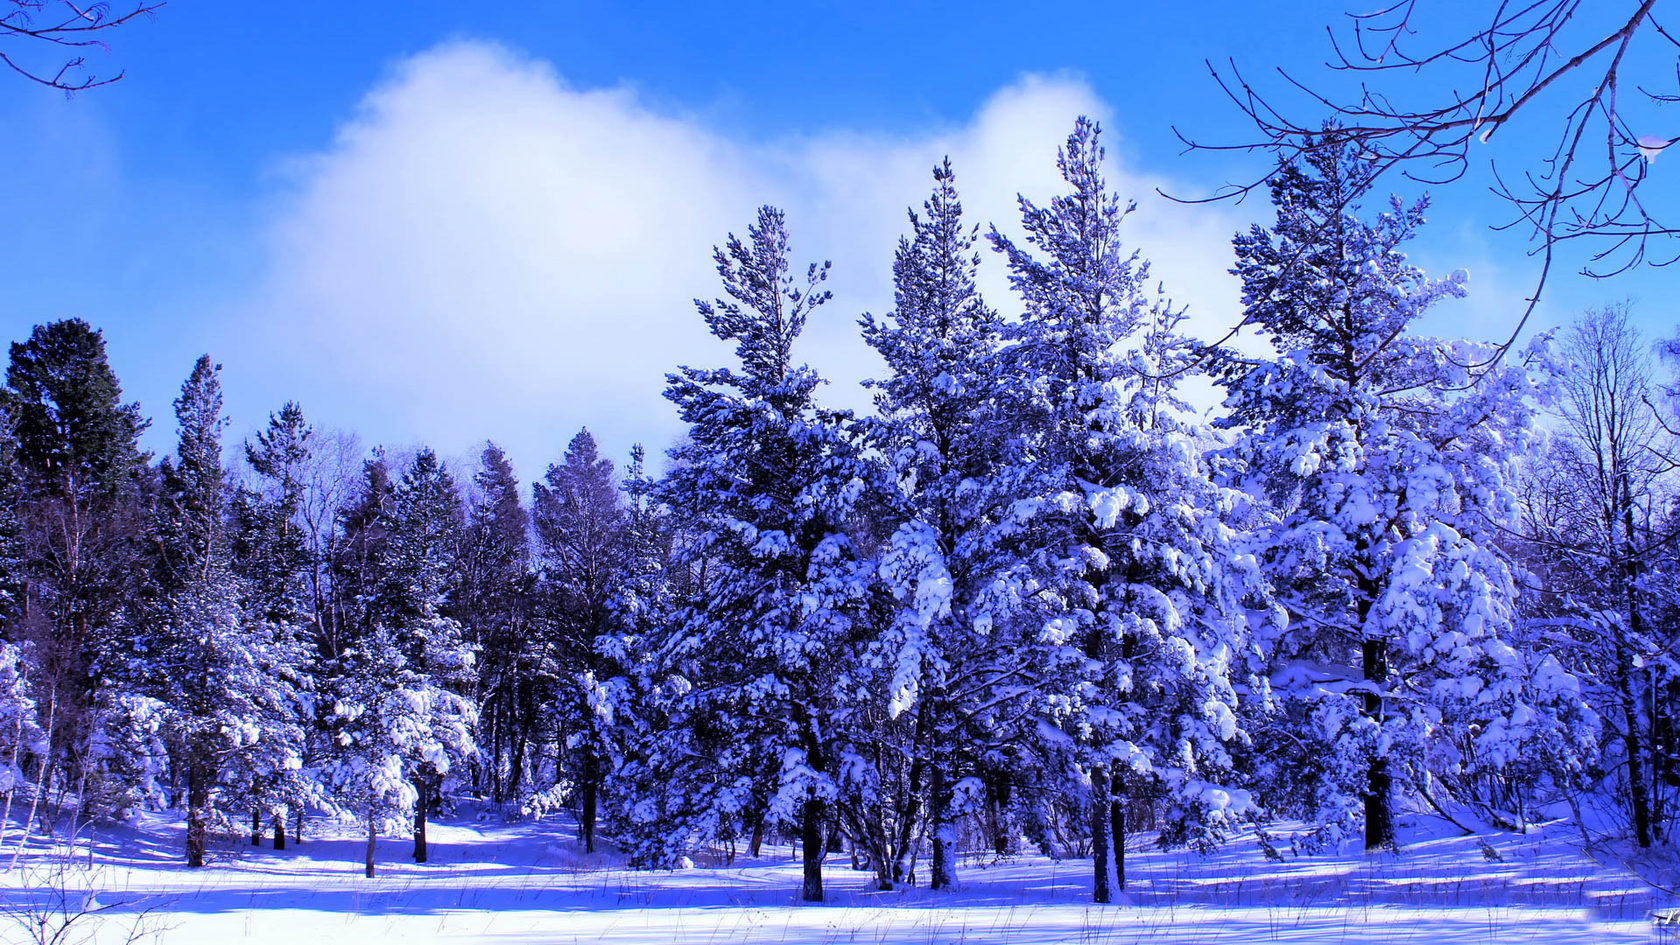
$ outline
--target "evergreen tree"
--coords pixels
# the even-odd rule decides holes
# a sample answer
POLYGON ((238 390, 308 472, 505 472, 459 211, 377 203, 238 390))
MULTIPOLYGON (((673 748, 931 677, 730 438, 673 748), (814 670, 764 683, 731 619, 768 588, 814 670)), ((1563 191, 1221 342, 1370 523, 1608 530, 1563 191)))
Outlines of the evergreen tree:
POLYGON ((1084 801, 1092 839, 1095 901, 1109 902, 1111 875, 1124 887, 1125 817, 1133 796, 1166 795, 1168 818, 1162 838, 1204 845, 1216 842, 1250 806, 1245 793, 1232 787, 1231 745, 1243 743, 1233 682, 1245 650, 1244 575, 1232 569, 1229 530, 1220 518, 1228 497, 1210 481, 1201 453, 1207 438, 1186 421, 1171 380, 1182 375, 1195 345, 1176 331, 1182 315, 1147 287, 1147 265, 1122 246, 1118 229, 1128 210, 1105 187, 1098 125, 1082 117, 1059 154, 1058 165, 1070 190, 1042 208, 1020 200, 1029 249, 992 230, 1025 310, 1006 353, 1011 390, 1029 443, 1018 458, 1035 478, 1015 514, 1038 520, 1030 555, 1041 674, 1048 689, 1040 711, 1067 736, 1050 750, 1066 757, 1089 792, 1084 801))
POLYGON ((255 597, 251 602, 266 618, 278 624, 298 625, 309 619, 310 608, 305 578, 310 558, 299 521, 305 496, 307 468, 310 459, 312 431, 297 404, 289 402, 270 416, 268 426, 243 447, 246 461, 257 480, 257 488, 241 488, 236 492, 234 514, 238 527, 235 549, 238 569, 255 597))
POLYGON ((822 865, 837 796, 836 715, 848 684, 842 668, 853 650, 856 615, 869 591, 869 570, 846 533, 864 473, 844 434, 847 417, 816 405, 817 373, 792 361, 791 347, 811 312, 830 298, 820 287, 828 267, 811 265, 799 280, 792 275, 783 213, 765 206, 744 241, 734 236, 714 254, 726 297, 696 305, 715 337, 735 343, 741 370, 684 368, 671 376, 667 394, 689 426, 689 438, 673 452, 674 467, 660 494, 692 534, 678 561, 710 571, 704 585, 682 601, 657 652, 672 723, 647 763, 664 789, 642 798, 637 816, 660 833, 654 845, 680 846, 695 836, 726 840, 757 818, 798 825, 804 860, 803 899, 822 900, 822 865))
POLYGON ((9 636, 29 643, 36 692, 51 749, 37 788, 44 791, 57 776, 81 787, 83 813, 101 815, 135 800, 119 781, 136 782, 151 761, 120 749, 135 742, 114 731, 146 707, 132 702, 138 625, 151 602, 147 504, 153 486, 149 464, 137 442, 146 425, 134 403, 123 404, 120 385, 109 364, 102 335, 78 319, 36 326, 27 341, 12 344, 4 398, 13 436, 17 542, 16 587, 9 636), (136 778, 114 780, 105 776, 118 768, 127 768, 136 778))
POLYGON ((267 669, 278 691, 290 695, 289 710, 267 721, 266 729, 275 736, 268 747, 286 746, 283 755, 256 763, 246 771, 253 808, 252 839, 258 843, 263 813, 270 815, 275 849, 285 848, 285 814, 289 810, 300 818, 307 806, 321 803, 319 782, 310 775, 307 762, 319 754, 313 692, 319 668, 311 595, 306 581, 312 567, 301 521, 313 433, 297 404, 289 402, 269 418, 268 427, 244 445, 245 458, 256 479, 255 487, 240 487, 234 494, 233 566, 242 582, 242 606, 255 631, 263 638, 267 669))
MULTIPOLYGON (((412 821, 415 861, 424 863, 429 856, 426 828, 431 810, 439 803, 446 778, 476 757, 477 708, 469 697, 475 656, 458 621, 447 615, 449 593, 454 583, 462 522, 459 497, 449 473, 430 449, 421 449, 379 512, 379 546, 365 545, 367 632, 340 656, 334 690, 336 738, 340 751, 328 776, 341 795, 366 822, 368 833, 367 875, 374 875, 373 844, 377 834, 412 821)), ((383 487, 378 462, 369 465, 369 491, 357 508, 368 510, 383 487)))
POLYGON ((1532 440, 1534 386, 1524 364, 1491 360, 1485 346, 1413 336, 1412 323, 1438 300, 1464 294, 1460 277, 1431 281, 1399 249, 1423 222, 1424 203, 1406 206, 1395 200, 1372 222, 1355 216, 1373 167, 1330 128, 1300 164, 1281 167, 1272 188, 1277 222, 1236 237, 1237 273, 1244 282, 1245 321, 1269 335, 1278 357, 1227 365, 1228 424, 1243 433, 1235 455, 1244 463, 1246 487, 1270 506, 1252 542, 1288 620, 1268 625, 1263 640, 1294 739, 1266 739, 1273 752, 1266 776, 1275 797, 1306 796, 1306 813, 1331 837, 1362 816, 1367 849, 1393 846, 1395 789, 1428 790, 1428 756, 1472 739, 1487 757, 1508 757, 1544 720, 1569 711, 1561 674, 1537 671, 1544 657, 1511 648, 1515 591, 1510 567, 1495 541, 1515 509, 1510 468, 1532 440))
POLYGON ((505 454, 493 443, 486 445, 474 480, 478 491, 469 508, 462 557, 462 587, 455 609, 469 639, 479 653, 476 699, 480 707, 480 745, 489 753, 484 769, 494 802, 500 803, 523 788, 527 758, 539 710, 536 686, 539 672, 530 619, 531 575, 528 513, 521 501, 521 487, 505 454))
POLYGON ((375 606, 381 574, 386 563, 389 525, 395 489, 388 460, 380 448, 362 464, 361 481, 345 506, 338 511, 335 531, 339 535, 331 562, 331 631, 322 642, 325 657, 335 659, 372 634, 377 613, 375 606))
POLYGON ((153 665, 173 751, 187 784, 187 864, 196 867, 204 865, 207 832, 221 817, 237 789, 253 804, 283 773, 301 768, 302 730, 294 665, 299 657, 290 637, 259 612, 248 612, 243 603, 248 596, 233 567, 227 503, 229 489, 221 457, 221 437, 225 427, 217 366, 207 356, 199 358, 174 405, 180 435, 175 457, 164 461, 157 533, 162 550, 158 582, 165 592, 163 634, 155 646, 162 659, 153 665))
POLYGON ((892 750, 868 752, 890 769, 870 771, 852 805, 854 835, 867 846, 882 889, 902 880, 920 837, 913 829, 924 799, 931 845, 931 885, 937 889, 954 885, 956 798, 977 796, 982 763, 1009 754, 1022 733, 990 722, 1019 717, 1025 691, 1014 682, 1021 655, 1006 599, 994 584, 1011 570, 1006 508, 1015 499, 1004 460, 1011 436, 997 384, 1003 322, 982 300, 976 286, 977 229, 964 226, 950 161, 933 170, 935 185, 923 216, 910 212, 912 236, 900 240, 894 263, 895 309, 885 321, 865 316, 862 334, 891 370, 887 379, 873 382, 880 419, 872 431, 894 474, 896 528, 881 552, 882 580, 894 599, 888 629, 871 649, 880 670, 875 740, 895 745, 892 750))
POLYGON ((541 557, 540 584, 545 613, 545 630, 558 682, 554 698, 556 742, 572 760, 566 779, 573 783, 585 852, 594 852, 600 791, 614 750, 601 713, 605 683, 614 673, 599 649, 602 639, 616 632, 614 605, 625 574, 625 512, 614 478, 613 463, 599 456, 593 436, 584 428, 569 443, 563 463, 549 466, 544 481, 533 485, 534 525, 541 557))
POLYGON ((592 705, 594 722, 613 754, 606 773, 609 804, 602 813, 633 832, 635 808, 651 786, 643 781, 652 771, 647 763, 672 722, 659 695, 660 677, 652 648, 659 640, 675 598, 670 566, 676 529, 667 508, 654 499, 659 484, 646 472, 644 448, 634 445, 623 481, 622 576, 611 604, 613 632, 595 640, 596 652, 613 673, 600 681, 601 698, 592 705))

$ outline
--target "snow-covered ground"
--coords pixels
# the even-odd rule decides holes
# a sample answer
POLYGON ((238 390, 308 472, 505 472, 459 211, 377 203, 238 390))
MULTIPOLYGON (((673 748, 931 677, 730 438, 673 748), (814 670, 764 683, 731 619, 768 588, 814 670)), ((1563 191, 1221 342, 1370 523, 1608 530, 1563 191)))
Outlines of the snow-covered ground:
MULTIPOLYGON (((833 857, 825 876, 831 901, 817 906, 797 903, 799 865, 784 848, 730 867, 652 873, 625 870, 609 855, 583 857, 566 822, 506 825, 464 817, 433 826, 433 863, 410 863, 411 843, 393 839, 379 844, 380 876, 361 876, 362 840, 313 838, 284 852, 225 843, 221 860, 200 871, 180 866, 180 824, 159 820, 94 836, 91 873, 79 867, 66 881, 77 890, 92 878, 102 907, 98 941, 123 941, 135 910, 145 909, 156 940, 169 943, 280 942, 301 945, 372 941, 538 943, 859 943, 1043 945, 1054 943, 1380 942, 1384 943, 1663 942, 1648 913, 1674 904, 1631 875, 1581 855, 1576 836, 1560 826, 1522 836, 1459 837, 1420 823, 1399 855, 1264 858, 1251 839, 1238 840, 1213 856, 1137 848, 1128 852, 1129 889, 1122 903, 1095 907, 1088 900, 1088 860, 965 858, 959 891, 937 894, 922 888, 876 893, 867 874, 851 871, 845 857, 833 857)), ((0 897, 12 908, 43 891, 25 889, 28 869, 8 871, 0 897)), ((15 916, 0 918, 7 940, 27 941, 15 916)))

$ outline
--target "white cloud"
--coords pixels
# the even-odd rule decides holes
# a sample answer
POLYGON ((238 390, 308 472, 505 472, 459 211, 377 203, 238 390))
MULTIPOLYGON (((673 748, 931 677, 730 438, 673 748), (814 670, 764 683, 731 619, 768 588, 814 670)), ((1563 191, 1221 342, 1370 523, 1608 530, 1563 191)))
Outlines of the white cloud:
MULTIPOLYGON (((786 207, 797 260, 833 259, 835 300, 813 320, 798 354, 831 376, 830 400, 858 407, 867 401, 854 382, 876 370, 873 355, 856 339, 855 318, 890 306, 890 258, 909 205, 920 206, 931 184, 929 168, 946 153, 952 157, 969 217, 1011 229, 1016 191, 1042 201, 1059 190, 1053 155, 1078 114, 1092 114, 1114 129, 1114 111, 1076 77, 1026 77, 993 95, 969 121, 912 135, 839 132, 766 143, 731 140, 695 117, 654 111, 630 89, 582 90, 569 86, 552 68, 491 44, 447 44, 403 62, 340 129, 332 146, 291 166, 294 188, 277 202, 262 285, 223 323, 264 329, 216 339, 244 416, 258 416, 283 399, 298 399, 319 423, 357 427, 369 442, 427 441, 451 455, 488 436, 505 446, 527 476, 557 456, 578 426, 588 424, 617 456, 637 439, 657 453, 681 428, 661 395, 664 374, 678 364, 724 364, 732 349, 708 337, 691 301, 717 291, 710 251, 729 231, 742 232, 759 202, 786 207)), ((1227 246, 1239 219, 1232 208, 1173 206, 1153 192, 1170 181, 1112 162, 1111 183, 1141 205, 1127 229, 1175 298, 1191 305, 1197 327, 1213 335, 1229 324, 1237 305, 1227 246)), ((1008 308, 1001 272, 991 263, 984 284, 995 304, 1008 308)), ((1110 155, 1123 144, 1111 130, 1110 155)))

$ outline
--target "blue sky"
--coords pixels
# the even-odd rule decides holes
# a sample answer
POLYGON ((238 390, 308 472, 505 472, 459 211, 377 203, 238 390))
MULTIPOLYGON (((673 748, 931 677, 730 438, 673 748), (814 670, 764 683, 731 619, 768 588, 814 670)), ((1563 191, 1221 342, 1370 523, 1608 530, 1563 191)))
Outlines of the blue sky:
MULTIPOLYGON (((236 4, 173 0, 151 19, 122 28, 90 65, 123 81, 71 97, 0 79, 0 158, 11 172, 0 206, 14 236, 9 277, 0 282, 0 337, 17 340, 39 321, 75 315, 104 328, 124 387, 156 421, 151 446, 169 446, 169 402, 199 352, 222 360, 234 435, 242 437, 285 399, 298 399, 318 426, 357 429, 367 444, 430 442, 447 456, 467 457, 485 436, 506 445, 523 474, 534 477, 586 423, 620 456, 634 439, 660 450, 679 429, 659 396, 663 371, 680 363, 720 364, 728 349, 707 339, 687 299, 714 292, 707 250, 766 200, 787 205, 798 253, 834 259, 836 300, 813 324, 801 353, 834 378, 831 399, 862 406, 855 381, 874 369, 851 329, 858 313, 887 307, 890 251, 906 205, 921 202, 931 163, 950 151, 972 216, 1007 227, 1014 192, 1053 193, 1055 144, 1082 110, 1104 119, 1117 188, 1141 201, 1133 239, 1207 332, 1232 318, 1228 235, 1267 211, 1262 202, 1182 209, 1152 196, 1156 185, 1193 195, 1260 168, 1261 157, 1181 152, 1172 125, 1210 140, 1241 138, 1241 119, 1208 77, 1202 60, 1235 57, 1258 77, 1273 63, 1317 63, 1342 3, 935 4, 377 3, 236 4)), ((1490 337, 1508 332, 1533 273, 1520 239, 1486 230, 1508 211, 1471 180, 1441 191, 1416 257, 1432 270, 1469 269, 1473 294, 1431 327, 1490 337)), ((1673 333, 1672 273, 1655 270, 1607 283, 1564 277, 1551 287, 1542 320, 1555 321, 1584 306, 1633 296, 1648 333, 1673 333)))

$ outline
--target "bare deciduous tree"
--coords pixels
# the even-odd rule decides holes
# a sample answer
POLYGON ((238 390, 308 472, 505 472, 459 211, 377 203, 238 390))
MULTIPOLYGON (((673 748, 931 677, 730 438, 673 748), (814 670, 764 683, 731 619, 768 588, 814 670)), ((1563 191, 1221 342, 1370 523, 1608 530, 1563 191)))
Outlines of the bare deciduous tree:
POLYGON ((1523 513, 1531 566, 1542 588, 1535 600, 1540 621, 1557 629, 1549 641, 1589 683, 1610 735, 1620 789, 1638 847, 1663 841, 1674 813, 1680 776, 1671 745, 1680 680, 1679 641, 1667 616, 1680 611, 1680 604, 1669 568, 1678 538, 1673 504, 1680 493, 1679 471, 1671 459, 1674 444, 1653 407, 1654 382, 1648 349, 1628 321, 1625 306, 1589 313, 1565 336, 1556 428, 1551 448, 1531 479, 1523 513))

